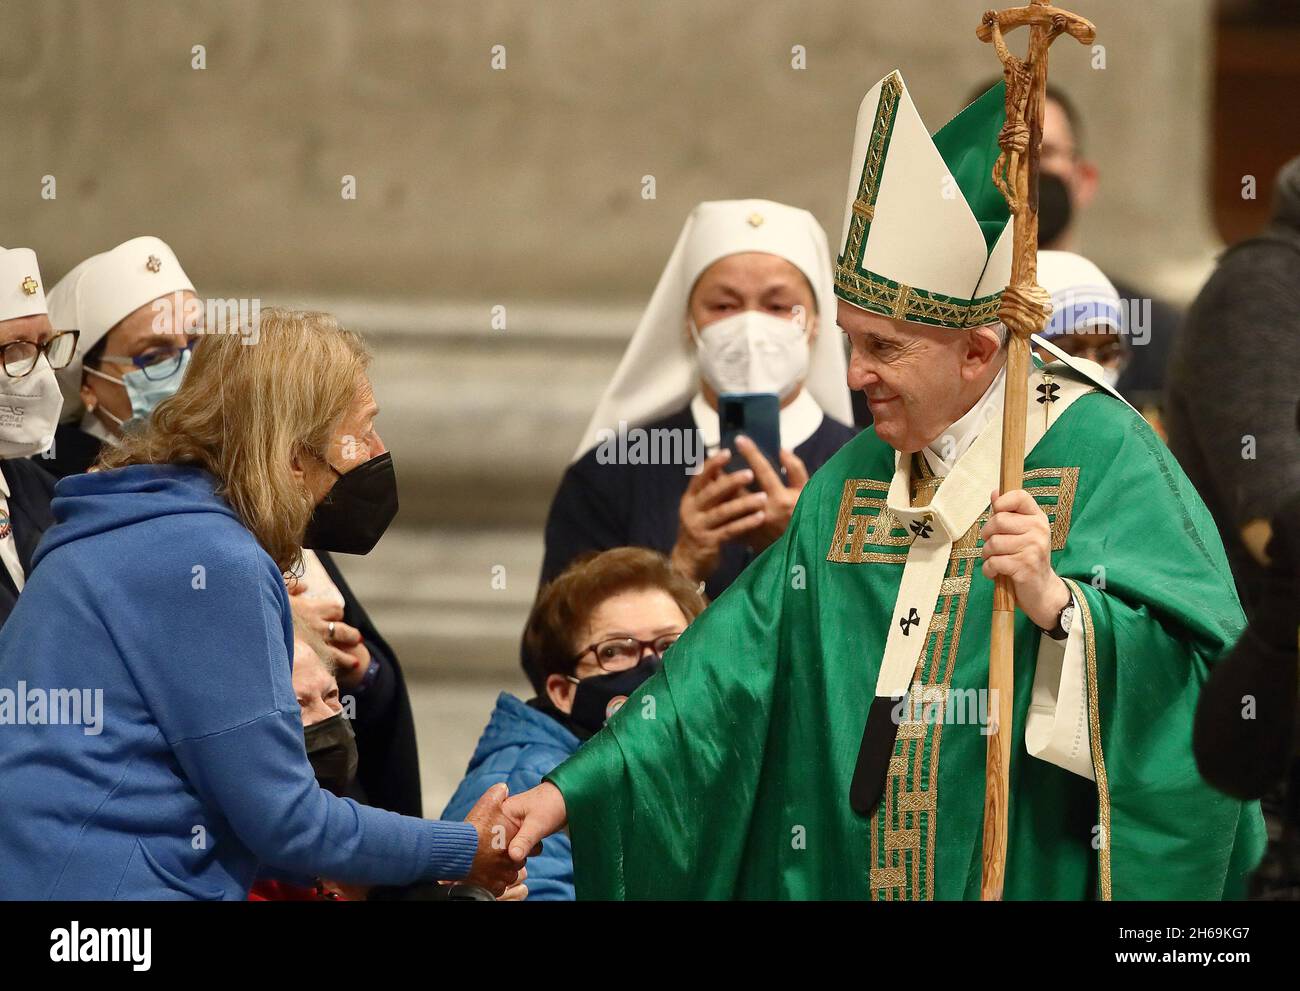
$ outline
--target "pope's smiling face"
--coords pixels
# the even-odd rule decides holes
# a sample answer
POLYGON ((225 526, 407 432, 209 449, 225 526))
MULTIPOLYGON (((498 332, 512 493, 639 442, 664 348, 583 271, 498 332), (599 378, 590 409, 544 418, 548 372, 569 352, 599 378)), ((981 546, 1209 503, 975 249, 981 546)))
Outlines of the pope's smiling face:
POLYGON ((961 331, 897 320, 874 314, 840 301, 837 321, 852 345, 847 379, 849 387, 866 394, 878 436, 896 450, 906 453, 917 452, 938 438, 944 430, 971 409, 991 384, 1006 358, 994 326, 961 331))

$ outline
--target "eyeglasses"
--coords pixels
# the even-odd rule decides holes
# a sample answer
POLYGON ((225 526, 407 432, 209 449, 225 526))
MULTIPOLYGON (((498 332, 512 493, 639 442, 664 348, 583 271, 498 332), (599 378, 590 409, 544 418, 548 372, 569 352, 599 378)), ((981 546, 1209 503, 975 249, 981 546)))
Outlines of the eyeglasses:
POLYGON ((662 655, 680 638, 680 632, 661 636, 653 640, 641 640, 631 637, 610 639, 591 644, 579 652, 573 659, 575 663, 589 652, 594 652, 596 663, 603 670, 612 672, 626 670, 637 666, 646 647, 650 648, 655 654, 662 655))
POLYGON ((1052 342, 1072 357, 1084 358, 1105 365, 1123 358, 1125 353, 1125 344, 1121 338, 1115 337, 1101 343, 1093 343, 1085 338, 1081 339, 1075 335, 1065 334, 1052 342))
POLYGON ((23 378, 33 370, 40 355, 45 354, 49 366, 56 370, 66 367, 74 355, 80 331, 70 330, 55 334, 43 343, 27 341, 13 341, 0 346, 0 358, 7 376, 14 378, 23 378))
POLYGON ((142 371, 146 379, 157 381, 169 378, 179 370, 184 353, 192 350, 198 341, 197 337, 187 341, 183 347, 165 345, 153 347, 139 355, 131 356, 103 355, 100 360, 122 365, 129 364, 142 371))

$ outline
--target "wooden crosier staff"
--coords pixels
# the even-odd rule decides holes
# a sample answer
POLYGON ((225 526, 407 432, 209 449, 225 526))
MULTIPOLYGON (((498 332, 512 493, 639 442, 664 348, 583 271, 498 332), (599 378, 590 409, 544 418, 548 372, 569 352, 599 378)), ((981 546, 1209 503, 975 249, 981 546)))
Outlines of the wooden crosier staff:
MULTIPOLYGON (((1006 83, 1006 121, 998 140, 1002 151, 994 167, 993 180, 1008 202, 1013 220, 1013 254, 1010 280, 997 315, 1009 332, 1000 473, 1000 492, 1022 488, 1031 334, 1042 331, 1051 312, 1050 297, 1037 283, 1039 160, 1047 79, 1048 49, 1057 37, 1066 33, 1085 45, 1095 40, 1095 28, 1089 21, 1041 0, 1031 0, 1026 6, 986 12, 976 34, 982 42, 992 42, 1003 66, 1006 83), (1028 57, 1023 60, 1010 53, 1002 34, 1019 26, 1030 26, 1028 57)), ((998 576, 995 588, 989 658, 989 685, 993 723, 988 740, 981 896, 985 900, 1001 900, 1004 886, 1009 806, 1009 773, 1014 685, 1013 653, 1015 598, 1010 577, 998 576)))

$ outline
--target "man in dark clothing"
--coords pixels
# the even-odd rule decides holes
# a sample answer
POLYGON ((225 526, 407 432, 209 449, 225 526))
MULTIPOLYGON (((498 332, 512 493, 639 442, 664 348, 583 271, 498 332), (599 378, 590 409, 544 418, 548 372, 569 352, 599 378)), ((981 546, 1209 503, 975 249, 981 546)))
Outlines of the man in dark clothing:
MULTIPOLYGON (((1098 188, 1099 168, 1082 155, 1082 121, 1075 106, 1065 93, 1052 86, 1045 113, 1042 159, 1043 183, 1040 218, 1040 246, 1045 249, 1077 251, 1075 223, 1078 213, 1089 205, 1098 188)), ((1128 358, 1116 388, 1150 420, 1159 404, 1168 360, 1175 343, 1181 318, 1177 309, 1130 282, 1109 276, 1127 308, 1129 339, 1128 358)))
POLYGON ((35 253, 28 248, 0 249, 0 395, 0 624, 7 620, 31 570, 33 553, 46 529, 53 524, 50 505, 54 482, 27 457, 50 449, 62 402, 54 370, 69 362, 76 345, 76 334, 55 334, 48 315, 46 299, 35 253))
MULTIPOLYGON (((0 539, 13 540, 23 575, 29 574, 32 566, 32 555, 44 532, 54 523, 50 508, 54 484, 51 478, 26 457, 0 460, 0 470, 3 474, 0 491, 5 493, 8 509, 0 525, 0 531, 9 530, 0 539)), ((21 590, 14 578, 7 569, 0 569, 0 626, 7 619, 21 590)))
POLYGON ((1300 900, 1300 762, 1297 735, 1298 691, 1300 600, 1300 496, 1295 496, 1274 520, 1259 605, 1238 644, 1215 668, 1203 690, 1197 710, 1193 746, 1198 766, 1204 778, 1226 793, 1241 799, 1261 798, 1273 842, 1252 884, 1256 896, 1273 900, 1300 900))
POLYGON ((1259 235, 1229 249, 1194 303, 1172 361, 1165 406, 1170 447, 1217 521, 1246 612, 1259 600, 1264 579, 1263 549, 1268 539, 1268 522, 1289 498, 1300 492, 1300 434, 1295 423, 1300 395, 1300 201, 1300 160, 1297 156, 1279 175, 1273 220, 1259 235))
POLYGON ((1260 798, 1284 777, 1296 748, 1298 697, 1298 644, 1300 620, 1300 494, 1274 518, 1261 601, 1239 643, 1213 670, 1198 703, 1194 747, 1198 765, 1204 777, 1222 791, 1242 799, 1260 798))
MULTIPOLYGON (((1049 84, 1044 114, 1040 168, 1039 243, 1042 249, 1081 253, 1077 230, 1078 216, 1089 207, 1098 192, 1100 177, 1099 167, 1083 153, 1083 120, 1073 100, 1060 88, 1049 84)), ((1160 431, 1159 412, 1167 366, 1179 333, 1181 314, 1178 309, 1129 281, 1106 272, 1125 306, 1127 342, 1125 365, 1115 387, 1160 431)), ((971 101, 987 90, 992 80, 972 92, 971 101)))
POLYGON ((1216 520, 1251 627, 1207 684, 1197 716, 1195 746, 1200 771, 1217 787, 1233 795, 1261 795, 1282 781, 1262 802, 1274 841, 1254 882, 1257 897, 1300 898, 1300 762, 1295 759, 1296 654, 1300 588, 1295 576, 1300 508, 1300 426, 1297 422, 1300 369, 1300 160, 1297 156, 1279 174, 1273 219, 1259 235, 1228 249, 1192 307, 1171 365, 1165 406, 1170 446, 1216 520))

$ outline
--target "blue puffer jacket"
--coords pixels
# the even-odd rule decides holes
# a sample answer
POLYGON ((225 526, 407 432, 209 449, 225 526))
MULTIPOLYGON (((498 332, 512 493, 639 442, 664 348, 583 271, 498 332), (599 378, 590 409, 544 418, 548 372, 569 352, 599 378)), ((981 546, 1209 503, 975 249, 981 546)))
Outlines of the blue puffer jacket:
MULTIPOLYGON (((499 695, 496 706, 471 758, 466 774, 440 818, 448 820, 463 820, 477 800, 493 785, 505 781, 512 796, 538 785, 544 776, 579 748, 580 740, 554 718, 505 692, 499 695)), ((574 900, 574 890, 571 843, 568 834, 561 832, 544 839, 542 854, 527 860, 529 900, 574 900)))

